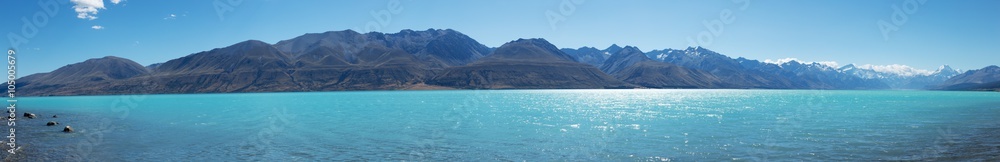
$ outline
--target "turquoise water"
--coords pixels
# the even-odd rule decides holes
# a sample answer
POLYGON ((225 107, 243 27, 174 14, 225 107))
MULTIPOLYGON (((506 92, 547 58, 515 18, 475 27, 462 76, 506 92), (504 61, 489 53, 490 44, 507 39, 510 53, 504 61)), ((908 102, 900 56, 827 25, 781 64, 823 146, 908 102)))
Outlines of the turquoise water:
POLYGON ((147 161, 230 161, 263 160, 318 161, 344 160, 395 161, 404 160, 423 161, 679 161, 918 160, 998 160, 1000 148, 1000 93, 980 92, 890 91, 736 90, 512 90, 482 91, 465 90, 461 91, 388 91, 115 96, 48 97, 20 98, 18 112, 32 112, 40 115, 38 119, 18 119, 18 144, 24 148, 23 157, 46 160, 147 161), (59 133, 64 125, 75 127, 76 133, 59 133), (43 126, 51 119, 62 124, 52 127, 43 126))

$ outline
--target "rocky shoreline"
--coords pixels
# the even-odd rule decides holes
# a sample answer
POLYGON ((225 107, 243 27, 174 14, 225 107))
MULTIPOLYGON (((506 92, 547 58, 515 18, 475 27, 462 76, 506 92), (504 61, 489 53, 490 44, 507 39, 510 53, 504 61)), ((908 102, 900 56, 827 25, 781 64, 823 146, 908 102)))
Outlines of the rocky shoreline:
MULTIPOLYGON (((74 114, 64 112, 48 111, 33 111, 19 114, 15 119, 17 122, 14 127, 17 131, 16 143, 17 147, 14 154, 6 153, 0 157, 3 161, 75 161, 74 153, 80 143, 88 140, 87 135, 96 132, 93 129, 96 122, 95 116, 74 114), (77 125, 81 128, 89 130, 81 132, 77 129, 77 125)), ((1 140, 0 145, 6 147, 9 141, 5 140, 1 140)))

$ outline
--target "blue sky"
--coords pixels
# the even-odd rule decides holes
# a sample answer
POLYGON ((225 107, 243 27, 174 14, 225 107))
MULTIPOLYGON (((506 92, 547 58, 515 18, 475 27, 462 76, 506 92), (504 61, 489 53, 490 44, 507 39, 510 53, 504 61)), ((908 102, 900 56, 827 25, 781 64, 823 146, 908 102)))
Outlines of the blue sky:
POLYGON ((590 46, 603 48, 613 44, 637 46, 644 51, 700 45, 732 57, 744 57, 758 60, 792 58, 808 61, 835 61, 843 65, 848 63, 881 65, 898 64, 932 70, 945 63, 961 69, 976 69, 1000 63, 1000 5, 1000 1, 986 0, 949 1, 927 0, 888 0, 880 1, 858 0, 737 0, 709 1, 647 0, 625 1, 595 0, 507 0, 503 1, 413 0, 330 1, 322 0, 245 0, 235 5, 226 0, 178 0, 174 1, 50 0, 26 1, 0 1, 0 30, 6 37, 1 42, 8 47, 17 47, 21 74, 47 72, 68 64, 110 55, 128 58, 147 65, 252 39, 273 43, 304 34, 349 29, 367 31, 366 24, 392 34, 402 29, 450 28, 464 33, 489 46, 499 46, 506 42, 520 38, 544 38, 563 49, 590 46), (880 30, 879 21, 883 21, 895 28, 886 35, 880 30), (55 10, 49 12, 38 4, 52 2, 55 10), (389 14, 391 19, 372 17, 372 12, 389 14), (25 26, 37 26, 37 32, 23 32, 25 26), (893 23, 894 7, 899 8, 897 21, 893 23), (18 35, 20 39, 11 39, 11 34, 18 35))

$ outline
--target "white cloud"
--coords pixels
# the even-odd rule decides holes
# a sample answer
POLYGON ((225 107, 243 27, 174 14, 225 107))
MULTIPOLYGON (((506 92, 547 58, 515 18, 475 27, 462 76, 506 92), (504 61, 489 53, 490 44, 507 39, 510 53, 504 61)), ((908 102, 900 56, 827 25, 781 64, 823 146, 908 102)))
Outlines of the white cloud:
POLYGON ((122 0, 110 0, 111 3, 116 4, 120 3, 122 0))
POLYGON ((91 27, 92 29, 99 30, 104 29, 104 27, 99 25, 95 25, 91 27))
POLYGON ((779 65, 787 63, 792 61, 801 62, 796 58, 785 58, 783 59, 774 60, 768 59, 767 59, 762 62, 769 63, 779 65))
POLYGON ((838 63, 834 61, 820 61, 816 62, 813 63, 816 63, 824 65, 835 68, 839 68, 840 67, 839 63, 838 63))
POLYGON ((177 15, 173 14, 170 14, 166 17, 162 19, 167 20, 176 19, 177 15))
POLYGON ((877 72, 888 73, 896 74, 902 76, 930 75, 934 73, 934 71, 913 68, 906 65, 893 64, 891 65, 873 65, 867 64, 857 67, 864 69, 869 69, 877 72))
POLYGON ((69 0, 76 5, 73 6, 75 12, 79 15, 76 16, 81 19, 87 19, 92 20, 97 19, 96 15, 99 9, 105 9, 104 5, 103 0, 69 0))

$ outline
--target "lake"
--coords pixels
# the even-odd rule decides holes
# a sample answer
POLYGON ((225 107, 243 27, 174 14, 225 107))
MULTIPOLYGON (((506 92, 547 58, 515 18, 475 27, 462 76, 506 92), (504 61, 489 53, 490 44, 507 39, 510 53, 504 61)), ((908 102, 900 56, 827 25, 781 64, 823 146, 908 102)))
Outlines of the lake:
POLYGON ((453 91, 382 91, 101 96, 47 97, 19 97, 17 113, 32 112, 40 117, 35 119, 17 118, 17 144, 25 149, 18 156, 49 161, 83 160, 110 161, 244 161, 263 160, 302 161, 333 161, 354 160, 377 161, 729 161, 952 160, 997 160, 1000 152, 1000 92, 763 90, 457 90, 453 91), (74 133, 59 132, 68 125, 76 129, 74 133), (59 126, 44 126, 47 121, 59 121, 59 126))

